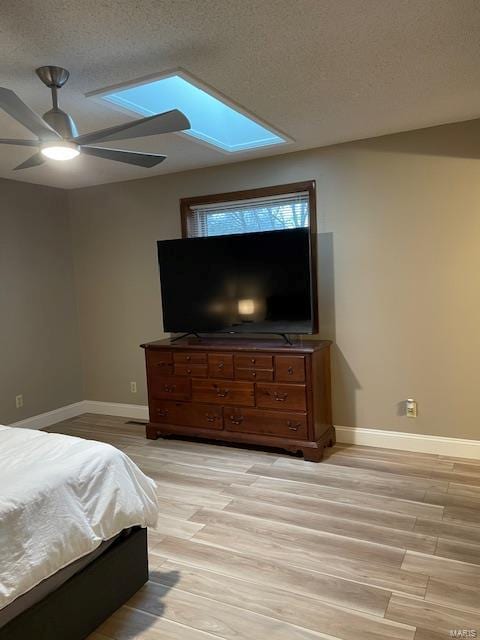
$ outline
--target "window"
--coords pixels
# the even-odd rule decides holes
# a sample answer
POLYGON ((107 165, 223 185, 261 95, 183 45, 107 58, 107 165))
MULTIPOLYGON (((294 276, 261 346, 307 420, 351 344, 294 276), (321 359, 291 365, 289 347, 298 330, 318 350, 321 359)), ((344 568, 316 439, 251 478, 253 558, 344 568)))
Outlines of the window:
POLYGON ((177 71, 166 76, 125 87, 95 93, 105 102, 113 104, 141 116, 149 116, 175 109, 182 111, 190 121, 191 129, 182 132, 229 153, 285 143, 287 139, 239 109, 228 104, 226 100, 215 96, 213 91, 201 88, 200 83, 182 71, 177 71))
POLYGON ((315 220, 315 183, 309 182, 257 189, 246 192, 236 192, 181 200, 182 226, 184 237, 198 237, 235 234, 307 227, 314 230, 315 220))

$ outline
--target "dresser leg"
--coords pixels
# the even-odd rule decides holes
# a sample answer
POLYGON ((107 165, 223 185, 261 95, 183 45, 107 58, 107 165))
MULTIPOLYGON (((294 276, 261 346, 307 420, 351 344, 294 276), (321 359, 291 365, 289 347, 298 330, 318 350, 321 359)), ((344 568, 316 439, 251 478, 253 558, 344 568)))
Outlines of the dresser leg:
POLYGON ((335 428, 332 426, 329 431, 328 434, 327 446, 329 447, 333 447, 336 443, 336 435, 335 428))
POLYGON ((306 448, 302 449, 303 455, 305 460, 315 462, 319 462, 323 459, 325 447, 333 447, 336 442, 336 437, 335 430, 332 425, 322 436, 320 440, 316 442, 317 448, 306 448))
POLYGON ((304 460, 314 462, 320 462, 323 458, 324 447, 318 448, 303 448, 303 454, 304 460))
POLYGON ((159 435, 157 430, 156 428, 149 425, 147 425, 146 428, 146 438, 154 440, 158 439, 159 435))

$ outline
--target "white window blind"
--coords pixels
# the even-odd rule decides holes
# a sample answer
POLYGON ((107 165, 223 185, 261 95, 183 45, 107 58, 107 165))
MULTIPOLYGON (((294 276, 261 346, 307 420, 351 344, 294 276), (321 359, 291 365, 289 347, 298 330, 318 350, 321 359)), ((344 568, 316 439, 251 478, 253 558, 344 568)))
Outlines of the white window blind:
POLYGON ((309 192, 297 192, 289 194, 244 200, 191 206, 191 212, 187 219, 187 229, 188 237, 198 237, 237 234, 275 230, 290 229, 309 226, 309 192))

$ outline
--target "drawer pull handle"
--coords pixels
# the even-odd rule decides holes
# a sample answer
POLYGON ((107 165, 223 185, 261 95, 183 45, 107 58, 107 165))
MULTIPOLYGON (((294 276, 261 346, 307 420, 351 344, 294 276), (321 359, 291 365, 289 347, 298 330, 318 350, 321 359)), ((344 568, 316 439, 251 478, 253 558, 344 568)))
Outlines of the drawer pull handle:
POLYGON ((274 394, 274 400, 276 401, 283 402, 287 400, 288 394, 286 393, 280 393, 275 391, 274 394))
POLYGON ((299 431, 297 430, 301 427, 301 423, 297 422, 298 423, 294 423, 290 421, 288 421, 287 424, 289 430, 294 431, 299 431))
POLYGON ((232 415, 231 417, 230 415, 230 420, 233 424, 238 425, 242 423, 244 419, 244 417, 242 416, 236 416, 232 415))
POLYGON ((157 409, 157 414, 161 417, 166 417, 168 414, 168 410, 164 409, 157 409))
POLYGON ((161 361, 157 363, 156 366, 159 367, 167 366, 168 364, 168 363, 164 361, 161 361))
POLYGON ((256 377, 257 373, 256 375, 256 372, 251 372, 252 377, 256 377))
POLYGON ((230 390, 226 388, 222 389, 217 385, 215 384, 214 383, 213 388, 216 392, 217 397, 226 397, 229 393, 230 390))
POLYGON ((223 369, 225 365, 224 366, 224 362, 220 362, 218 365, 219 370, 220 369, 223 369))
POLYGON ((189 368, 187 368, 187 373, 190 374, 192 373, 192 370, 189 368))
POLYGON ((256 363, 256 358, 251 358, 251 363, 254 364, 256 363))
POLYGON ((191 356, 189 355, 187 355, 186 358, 187 361, 190 361, 191 360, 191 356))
POLYGON ((289 366, 291 367, 288 367, 287 372, 290 376, 291 375, 295 372, 294 371, 293 367, 289 366))
POLYGON ((168 393, 174 392, 176 388, 176 385, 171 385, 165 384, 164 387, 164 391, 168 393))
POLYGON ((204 414, 206 415, 207 421, 211 423, 211 422, 215 422, 217 418, 217 416, 208 413, 204 414))

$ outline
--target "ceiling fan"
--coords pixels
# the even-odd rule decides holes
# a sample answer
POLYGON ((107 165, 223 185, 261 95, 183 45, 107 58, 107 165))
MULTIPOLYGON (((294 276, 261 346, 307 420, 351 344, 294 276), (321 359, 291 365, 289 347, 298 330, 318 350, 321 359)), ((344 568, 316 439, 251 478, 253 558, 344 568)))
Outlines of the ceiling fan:
POLYGON ((70 75, 67 70, 56 66, 42 66, 35 71, 44 84, 51 89, 53 107, 41 117, 33 111, 11 90, 0 87, 0 108, 6 112, 37 136, 37 140, 0 139, 0 144, 6 144, 38 148, 37 152, 13 170, 19 170, 43 165, 47 158, 59 161, 70 160, 82 153, 88 155, 147 168, 151 168, 166 159, 164 155, 92 146, 92 144, 149 136, 185 130, 190 128, 189 120, 177 109, 85 134, 79 135, 74 121, 71 116, 59 108, 57 92, 67 81, 70 75))

